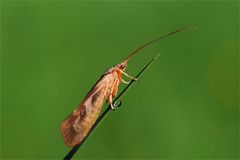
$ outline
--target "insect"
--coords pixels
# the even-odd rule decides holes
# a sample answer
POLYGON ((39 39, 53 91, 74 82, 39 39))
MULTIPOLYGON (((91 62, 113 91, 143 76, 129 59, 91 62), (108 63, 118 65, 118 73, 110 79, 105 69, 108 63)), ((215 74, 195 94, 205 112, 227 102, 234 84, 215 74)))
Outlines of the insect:
POLYGON ((93 125, 96 121, 101 111, 103 105, 104 99, 110 105, 112 109, 116 109, 113 103, 112 105, 113 99, 117 93, 119 84, 124 83, 128 85, 129 81, 124 81, 122 77, 123 75, 132 80, 138 80, 124 72, 127 66, 128 61, 139 51, 149 45, 160 40, 176 33, 194 27, 192 26, 187 26, 177 30, 164 35, 147 43, 144 44, 131 53, 122 63, 118 64, 104 72, 100 78, 91 89, 87 95, 82 101, 79 105, 61 124, 61 134, 66 145, 72 147, 80 143, 87 134, 93 125))

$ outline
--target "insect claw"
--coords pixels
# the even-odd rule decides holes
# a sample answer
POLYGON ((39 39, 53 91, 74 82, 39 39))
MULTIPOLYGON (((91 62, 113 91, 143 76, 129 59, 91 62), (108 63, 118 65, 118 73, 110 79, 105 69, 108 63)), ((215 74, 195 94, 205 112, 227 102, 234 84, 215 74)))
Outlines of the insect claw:
POLYGON ((114 106, 114 110, 115 109, 121 106, 122 105, 122 101, 121 100, 116 102, 115 102, 113 106, 114 106))
POLYGON ((133 80, 139 82, 139 79, 137 78, 133 78, 133 80))
POLYGON ((111 104, 110 105, 112 110, 115 110, 116 109, 115 105, 111 104))

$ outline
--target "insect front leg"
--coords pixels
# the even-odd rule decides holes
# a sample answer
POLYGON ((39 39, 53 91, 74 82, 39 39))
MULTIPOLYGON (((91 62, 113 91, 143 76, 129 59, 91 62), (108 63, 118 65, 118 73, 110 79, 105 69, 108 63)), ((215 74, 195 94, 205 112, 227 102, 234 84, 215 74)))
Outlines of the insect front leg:
POLYGON ((123 78, 122 81, 124 84, 129 84, 131 82, 129 81, 125 81, 123 78))
MULTIPOLYGON (((121 71, 122 73, 123 74, 127 77, 132 80, 138 81, 138 79, 129 75, 123 71, 121 71)), ((128 84, 131 82, 129 81, 127 82, 123 80, 122 79, 123 83, 128 84)))

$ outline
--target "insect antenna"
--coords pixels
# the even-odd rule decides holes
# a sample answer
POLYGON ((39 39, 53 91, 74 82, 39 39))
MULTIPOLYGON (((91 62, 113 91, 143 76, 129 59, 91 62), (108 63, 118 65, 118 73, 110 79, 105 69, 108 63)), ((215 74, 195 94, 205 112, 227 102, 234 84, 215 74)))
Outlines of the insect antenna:
POLYGON ((127 63, 133 55, 134 55, 139 51, 144 48, 158 41, 174 34, 182 31, 197 27, 197 25, 189 25, 191 26, 186 26, 182 28, 176 30, 172 32, 168 33, 153 40, 144 44, 131 53, 125 60, 124 62, 127 63))

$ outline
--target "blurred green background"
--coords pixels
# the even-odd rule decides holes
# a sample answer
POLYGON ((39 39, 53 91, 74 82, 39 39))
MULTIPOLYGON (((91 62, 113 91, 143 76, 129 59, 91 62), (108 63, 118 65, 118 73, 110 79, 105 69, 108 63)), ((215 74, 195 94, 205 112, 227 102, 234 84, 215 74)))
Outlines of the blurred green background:
POLYGON ((133 2, 93 1, 1 1, 1 159, 61 159, 71 149, 65 146, 60 135, 59 125, 64 119, 80 102, 92 86, 106 69, 120 62, 130 53, 140 45, 161 35, 190 24, 197 24, 200 28, 177 34, 143 50, 130 61, 126 72, 134 76, 149 60, 159 52, 163 53, 159 58, 131 89, 125 96, 123 100, 123 107, 116 111, 110 113, 78 152, 74 158, 85 158, 124 159, 128 158, 155 159, 235 159, 239 158, 239 81, 238 77, 239 57, 239 1, 149 1, 133 2))

